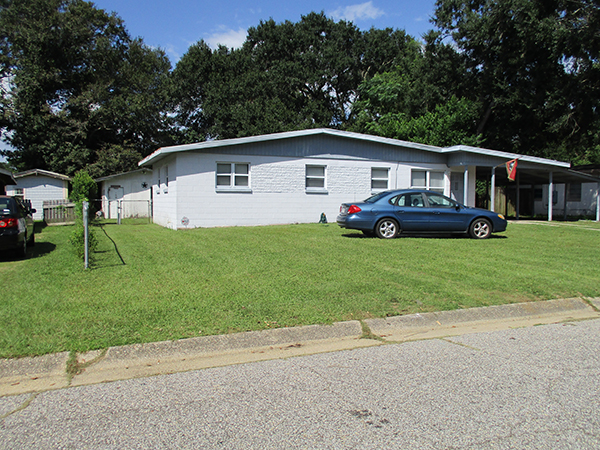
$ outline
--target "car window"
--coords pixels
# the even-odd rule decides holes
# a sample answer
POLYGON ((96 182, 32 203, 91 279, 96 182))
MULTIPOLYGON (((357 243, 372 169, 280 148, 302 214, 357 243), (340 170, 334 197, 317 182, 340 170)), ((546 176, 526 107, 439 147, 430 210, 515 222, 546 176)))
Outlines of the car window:
POLYGON ((390 192, 381 192, 379 193, 374 195, 364 200, 364 203, 374 203, 376 202, 383 197, 390 194, 388 193, 390 192))
POLYGON ((423 196, 419 193, 412 193, 410 194, 405 194, 400 196, 398 200, 398 206, 411 207, 424 207, 423 196))
POLYGON ((14 203, 8 198, 4 198, 0 199, 0 214, 3 215, 9 215, 14 214, 14 203))
POLYGON ((443 196, 436 194, 427 194, 428 202, 430 207, 452 208, 456 206, 455 202, 443 196))

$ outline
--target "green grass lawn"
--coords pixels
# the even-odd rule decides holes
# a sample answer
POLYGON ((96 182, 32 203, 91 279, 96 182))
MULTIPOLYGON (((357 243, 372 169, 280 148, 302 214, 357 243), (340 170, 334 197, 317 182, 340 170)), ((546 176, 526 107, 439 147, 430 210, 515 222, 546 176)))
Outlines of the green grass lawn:
POLYGON ((0 357, 36 355, 59 351, 86 351, 110 346, 232 332, 405 314, 577 296, 600 297, 600 224, 582 221, 554 225, 526 223, 510 224, 508 231, 483 242, 461 237, 440 238, 404 237, 390 241, 364 237, 359 233, 340 229, 336 224, 221 228, 172 231, 155 225, 132 223, 94 227, 99 243, 91 268, 86 272, 68 242, 72 227, 48 227, 36 236, 37 243, 26 260, 0 259, 0 279, 4 288, 0 301, 0 357))

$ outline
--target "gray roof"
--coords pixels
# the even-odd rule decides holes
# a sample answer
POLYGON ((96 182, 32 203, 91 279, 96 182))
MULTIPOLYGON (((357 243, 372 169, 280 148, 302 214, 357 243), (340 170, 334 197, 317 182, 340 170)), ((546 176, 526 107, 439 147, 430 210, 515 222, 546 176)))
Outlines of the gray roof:
POLYGON ((507 161, 518 158, 520 164, 527 163, 555 168, 566 169, 570 167, 570 163, 488 149, 461 145, 445 148, 400 140, 370 135, 324 128, 319 128, 239 138, 208 141, 184 145, 180 145, 160 148, 139 162, 139 166, 149 166, 169 155, 181 152, 194 151, 219 151, 246 144, 264 143, 293 138, 313 136, 333 136, 376 144, 382 144, 400 149, 434 153, 438 155, 452 155, 459 164, 468 164, 462 161, 466 155, 477 156, 477 161, 472 161, 473 165, 481 165, 484 160, 489 160, 486 165, 491 166, 498 163, 498 159, 507 161))
POLYGON ((110 175, 98 178, 93 181, 100 182, 105 181, 118 177, 132 174, 137 173, 146 173, 151 172, 151 170, 147 168, 144 168, 140 169, 127 172, 110 175))
POLYGON ((23 172, 15 173, 14 176, 16 178, 22 178, 28 176, 45 176, 66 181, 70 181, 70 177, 64 175, 49 171, 40 169, 31 169, 23 172))

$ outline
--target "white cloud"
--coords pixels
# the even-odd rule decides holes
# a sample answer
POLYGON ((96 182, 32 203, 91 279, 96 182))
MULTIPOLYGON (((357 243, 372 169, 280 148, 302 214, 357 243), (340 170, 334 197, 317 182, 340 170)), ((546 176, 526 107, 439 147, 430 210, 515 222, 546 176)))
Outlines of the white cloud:
POLYGON ((226 29, 223 26, 220 31, 213 34, 205 38, 205 40, 211 48, 216 49, 219 45, 223 45, 229 48, 240 48, 245 41, 247 36, 247 30, 240 28, 238 30, 226 29))
POLYGON ((353 22, 357 20, 368 19, 375 19, 385 14, 384 11, 374 6, 372 1, 370 1, 365 3, 341 7, 336 10, 329 13, 330 16, 335 20, 344 20, 353 22))

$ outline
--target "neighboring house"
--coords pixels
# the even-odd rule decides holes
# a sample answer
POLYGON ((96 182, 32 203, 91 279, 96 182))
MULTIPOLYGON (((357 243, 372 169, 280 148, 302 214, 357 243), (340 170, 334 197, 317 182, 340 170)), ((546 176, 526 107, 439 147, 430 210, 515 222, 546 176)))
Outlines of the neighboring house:
POLYGON ((11 172, 7 170, 0 168, 0 195, 5 195, 6 193, 6 186, 11 185, 15 185, 16 183, 11 172))
POLYGON ((99 185, 99 191, 102 202, 102 211, 105 218, 118 218, 119 208, 121 209, 121 218, 144 217, 151 217, 151 193, 152 173, 151 169, 143 168, 133 171, 99 178, 95 180, 99 185))
POLYGON ((36 209, 34 216, 34 220, 44 220, 44 201, 64 201, 68 199, 68 188, 70 179, 68 176, 40 169, 33 169, 26 171, 14 174, 14 178, 16 182, 16 186, 7 186, 6 190, 8 195, 22 196, 23 198, 31 200, 32 208, 36 209))
MULTIPOLYGON (((327 129, 305 130, 160 148, 138 164, 142 167, 152 168, 153 222, 172 229, 204 227, 318 222, 323 212, 331 223, 335 221, 341 202, 360 201, 381 190, 412 187, 436 190, 469 206, 475 205, 477 179, 491 180, 492 203, 496 186, 515 184, 518 205, 522 185, 536 184, 539 179, 558 183, 600 180, 572 171, 568 163, 474 147, 460 146, 444 148, 361 134, 327 129), (518 157, 517 182, 507 182, 505 163, 518 157)), ((552 208, 547 216, 552 220, 552 208)))

